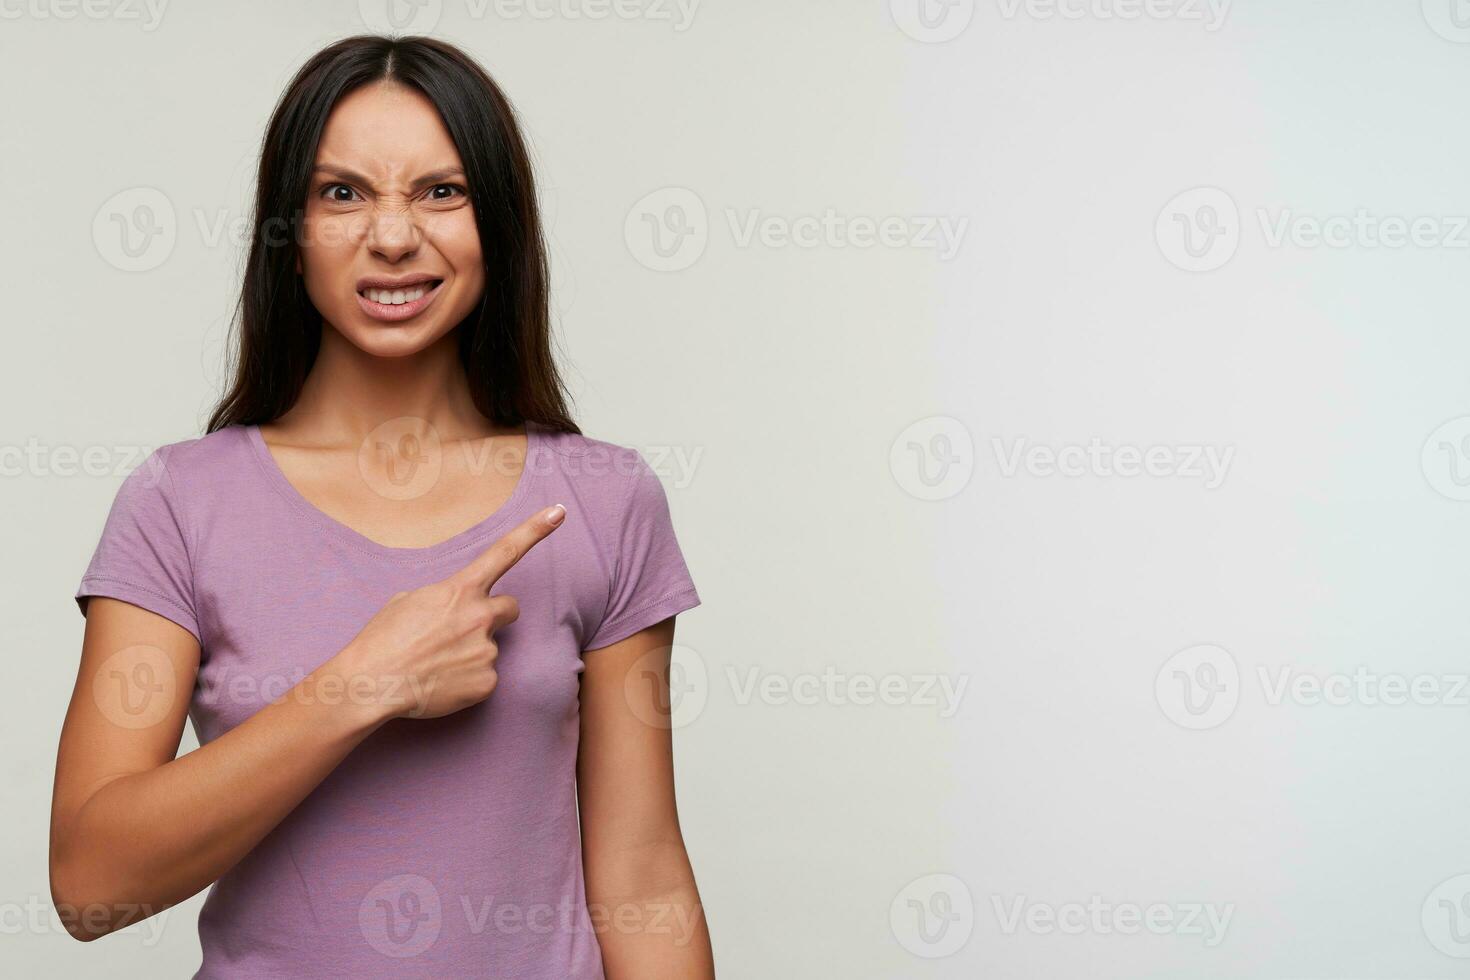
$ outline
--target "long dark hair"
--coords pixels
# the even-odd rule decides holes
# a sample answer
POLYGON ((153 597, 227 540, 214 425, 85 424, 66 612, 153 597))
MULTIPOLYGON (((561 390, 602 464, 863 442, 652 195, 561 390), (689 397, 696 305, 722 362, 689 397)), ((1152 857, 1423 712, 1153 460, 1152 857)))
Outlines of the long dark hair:
POLYGON ((368 83, 389 80, 417 89, 436 107, 462 159, 485 262, 485 289, 480 305, 459 326, 459 351, 477 409, 497 425, 517 425, 529 420, 559 431, 580 432, 568 410, 566 389, 553 356, 550 334, 547 263, 530 159, 509 102, 481 65, 453 45, 432 38, 360 35, 340 40, 316 54, 295 75, 274 110, 262 144, 253 221, 253 236, 235 320, 231 385, 212 412, 206 431, 275 420, 293 406, 319 351, 322 322, 295 270, 304 207, 320 138, 330 112, 343 96, 368 83))

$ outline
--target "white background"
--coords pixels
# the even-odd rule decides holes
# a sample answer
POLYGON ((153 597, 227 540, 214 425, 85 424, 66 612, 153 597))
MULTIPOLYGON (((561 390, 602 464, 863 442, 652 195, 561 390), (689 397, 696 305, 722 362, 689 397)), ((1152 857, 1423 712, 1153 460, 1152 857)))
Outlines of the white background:
MULTIPOLYGON (((1466 655, 1470 333, 1466 333, 1470 6, 1446 0, 1063 0, 940 0, 674 1, 445 0, 399 10, 482 59, 519 107, 536 153, 553 253, 558 334, 588 434, 658 453, 679 536, 705 604, 678 625, 692 691, 676 739, 681 810, 724 978, 1439 977, 1464 976, 1470 945, 1466 655), (1125 475, 1128 452, 1155 448, 1153 471, 1125 475), (1398 682, 1421 696, 1384 704, 1398 682), (897 695, 864 704, 865 683, 897 695), (1328 680, 1332 704, 1303 685, 1328 680)), ((270 109, 296 66, 331 39, 388 24, 379 3, 130 3, 0 0, 0 194, 4 194, 0 516, 9 695, 0 716, 0 973, 77 977, 186 977, 198 963, 195 901, 92 946, 73 943, 47 911, 46 838, 55 744, 84 626, 71 598, 123 472, 151 447, 197 435, 218 389, 259 140, 270 109), (130 258, 117 231, 144 204, 164 233, 130 258), (69 449, 102 461, 81 473, 69 449)))

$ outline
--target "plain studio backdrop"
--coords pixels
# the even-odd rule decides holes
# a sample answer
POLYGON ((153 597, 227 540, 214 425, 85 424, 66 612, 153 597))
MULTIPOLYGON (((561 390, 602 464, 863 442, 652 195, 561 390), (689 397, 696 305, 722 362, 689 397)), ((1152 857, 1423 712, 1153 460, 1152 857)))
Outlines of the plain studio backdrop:
POLYGON ((1450 978, 1470 967, 1470 686, 1470 336, 1467 309, 1470 9, 1451 0, 807 0, 445 0, 324 3, 0 0, 4 310, 0 437, 8 696, 0 716, 0 972, 10 976, 183 977, 199 963, 194 921, 203 896, 92 946, 67 938, 48 906, 46 839, 55 746, 84 628, 71 597, 122 476, 156 445, 196 436, 219 389, 262 126, 291 72, 327 41, 366 30, 434 33, 481 58, 518 106, 536 155, 554 268, 554 315, 583 427, 593 436, 639 447, 661 475, 703 607, 679 618, 675 719, 680 809, 725 978, 1450 978))

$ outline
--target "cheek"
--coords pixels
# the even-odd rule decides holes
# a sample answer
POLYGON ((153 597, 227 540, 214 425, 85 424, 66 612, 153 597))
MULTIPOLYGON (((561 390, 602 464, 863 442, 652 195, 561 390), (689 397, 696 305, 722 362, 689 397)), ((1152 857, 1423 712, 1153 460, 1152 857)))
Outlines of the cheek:
POLYGON ((449 263, 457 279, 466 285, 477 287, 483 282, 483 256, 477 228, 471 208, 463 208, 455 211, 436 215, 423 224, 425 234, 437 252, 449 263))
POLYGON ((337 291, 333 287, 351 266, 356 248, 355 241, 361 237, 360 220, 351 218, 314 216, 308 213, 303 220, 300 256, 303 275, 308 289, 314 294, 330 295, 337 291))

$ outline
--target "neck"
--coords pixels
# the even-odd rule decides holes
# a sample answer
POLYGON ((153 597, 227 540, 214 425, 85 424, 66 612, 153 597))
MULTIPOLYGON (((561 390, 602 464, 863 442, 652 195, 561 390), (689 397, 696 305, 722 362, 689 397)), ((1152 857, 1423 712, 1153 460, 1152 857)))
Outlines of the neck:
POLYGON ((400 357, 378 357, 362 351, 329 325, 323 325, 320 350, 296 403, 273 426, 293 442, 318 445, 356 445, 381 424, 392 419, 405 419, 404 431, 433 429, 445 441, 480 438, 510 431, 498 429, 476 409, 457 350, 458 332, 453 330, 422 351, 400 357))

